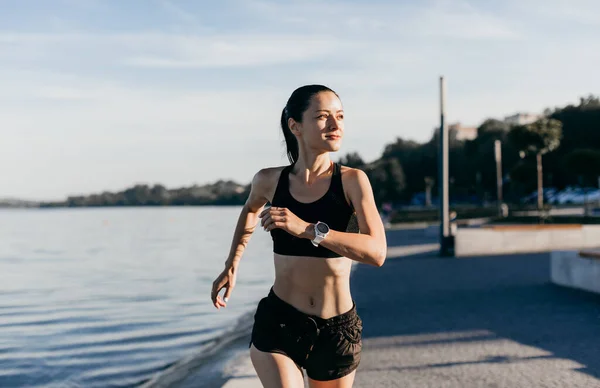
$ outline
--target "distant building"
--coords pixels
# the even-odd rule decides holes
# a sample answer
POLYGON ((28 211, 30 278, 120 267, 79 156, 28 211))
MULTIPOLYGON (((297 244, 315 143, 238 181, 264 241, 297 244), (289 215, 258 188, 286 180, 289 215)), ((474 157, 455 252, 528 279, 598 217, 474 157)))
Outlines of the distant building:
POLYGON ((534 122, 543 117, 542 115, 527 113, 518 113, 513 115, 505 117, 504 122, 511 125, 525 125, 534 122))
POLYGON ((462 141, 467 140, 472 140, 476 138, 478 133, 477 131, 477 127, 471 127, 463 126, 459 121, 458 123, 452 124, 448 126, 449 131, 455 131, 456 135, 456 140, 462 141))

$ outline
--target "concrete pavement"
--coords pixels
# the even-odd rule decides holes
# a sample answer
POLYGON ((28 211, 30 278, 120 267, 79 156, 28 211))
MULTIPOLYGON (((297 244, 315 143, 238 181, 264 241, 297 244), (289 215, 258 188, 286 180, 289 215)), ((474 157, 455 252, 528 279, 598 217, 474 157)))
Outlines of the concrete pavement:
POLYGON ((352 279, 355 298, 364 322, 364 356, 356 378, 355 387, 446 387, 450 388, 483 387, 600 387, 600 296, 558 287, 549 282, 549 254, 449 259, 426 254, 389 260, 381 269, 360 266, 352 279))

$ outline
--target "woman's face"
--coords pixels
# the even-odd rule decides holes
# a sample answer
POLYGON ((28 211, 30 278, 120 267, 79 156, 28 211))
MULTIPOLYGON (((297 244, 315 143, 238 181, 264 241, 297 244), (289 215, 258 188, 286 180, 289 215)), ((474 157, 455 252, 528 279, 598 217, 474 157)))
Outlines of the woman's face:
POLYGON ((334 152, 340 150, 344 127, 344 114, 342 105, 340 99, 332 92, 321 92, 316 94, 312 97, 308 108, 303 114, 302 123, 296 123, 300 137, 299 141, 303 142, 304 146, 321 151, 325 151, 334 152))

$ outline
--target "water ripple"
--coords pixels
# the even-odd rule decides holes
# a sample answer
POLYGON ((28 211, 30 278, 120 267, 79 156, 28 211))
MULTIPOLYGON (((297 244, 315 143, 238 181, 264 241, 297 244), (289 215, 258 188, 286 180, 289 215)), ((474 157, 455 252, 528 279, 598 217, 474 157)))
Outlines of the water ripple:
POLYGON ((240 291, 228 308, 217 312, 209 301, 212 279, 221 269, 240 208, 192 208, 55 209, 48 211, 20 210, 0 211, 0 303, 0 387, 64 388, 73 387, 134 387, 160 373, 177 361, 202 352, 264 294, 272 282, 272 256, 268 234, 253 237, 253 244, 246 252, 245 274, 240 276, 240 291))

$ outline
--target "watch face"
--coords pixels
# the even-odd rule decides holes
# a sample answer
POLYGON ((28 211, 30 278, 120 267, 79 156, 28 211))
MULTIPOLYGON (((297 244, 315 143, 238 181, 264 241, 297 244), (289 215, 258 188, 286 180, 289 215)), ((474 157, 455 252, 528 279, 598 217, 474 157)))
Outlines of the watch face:
POLYGON ((329 227, 325 224, 324 223, 320 223, 316 225, 319 232, 323 233, 327 233, 329 231, 329 227))

